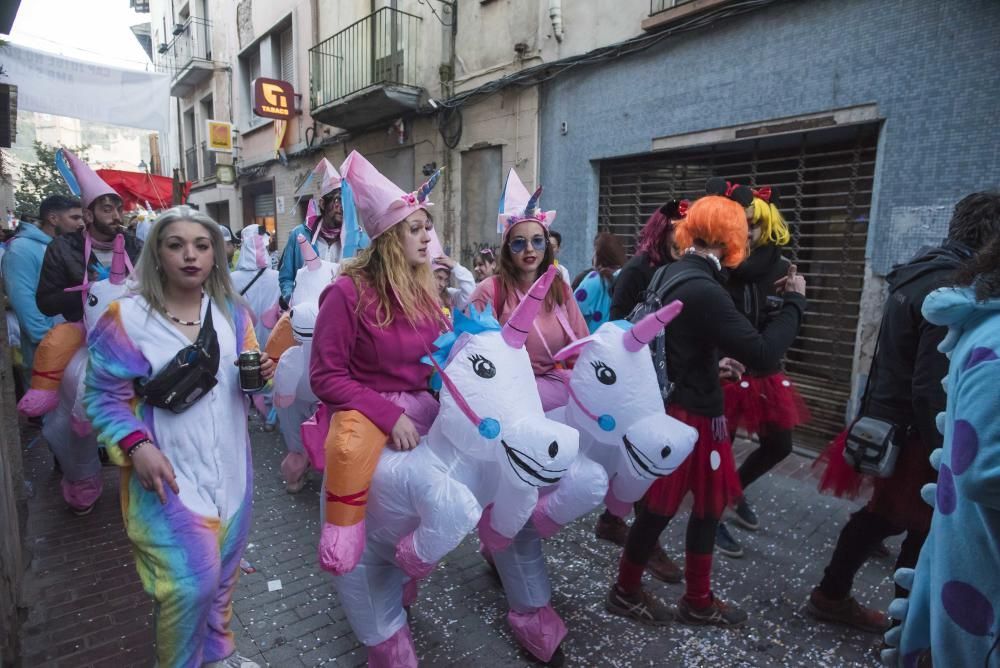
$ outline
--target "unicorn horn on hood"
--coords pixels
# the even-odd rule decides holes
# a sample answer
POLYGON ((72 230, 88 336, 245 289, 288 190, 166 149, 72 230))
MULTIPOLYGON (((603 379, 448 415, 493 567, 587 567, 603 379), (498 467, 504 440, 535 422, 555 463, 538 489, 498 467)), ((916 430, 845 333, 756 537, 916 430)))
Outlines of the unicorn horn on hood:
POLYGON ((523 347, 533 322, 540 311, 546 295, 558 271, 555 265, 550 265, 546 273, 537 279, 522 302, 515 309, 510 318, 502 329, 502 337, 507 344, 515 349, 523 347))
POLYGON ((109 276, 109 282, 113 285, 123 285, 128 275, 125 248, 125 242, 123 234, 117 234, 113 242, 113 254, 109 276))
POLYGON ((683 305, 681 301, 675 300, 643 318, 631 328, 624 332, 623 337, 624 347, 630 352, 637 352, 647 345, 681 312, 683 305))
POLYGON ((315 271, 321 269, 322 263, 315 250, 311 245, 305 236, 300 233, 297 236, 297 240, 303 260, 305 266, 311 271, 315 271))
POLYGON ((539 186, 529 199, 525 207, 524 214, 526 216, 533 215, 539 207, 538 206, 543 187, 539 186))
POLYGON ((424 184, 421 185, 417 190, 415 194, 417 202, 423 204, 437 183, 444 168, 440 168, 433 173, 424 184))

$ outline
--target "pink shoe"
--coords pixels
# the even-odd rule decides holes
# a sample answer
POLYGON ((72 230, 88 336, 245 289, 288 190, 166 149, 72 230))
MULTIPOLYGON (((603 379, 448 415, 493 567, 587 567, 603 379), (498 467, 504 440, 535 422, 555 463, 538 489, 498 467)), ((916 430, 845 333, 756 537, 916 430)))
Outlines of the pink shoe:
POLYGON ((388 639, 377 645, 368 647, 368 667, 373 668, 416 668, 418 663, 408 623, 404 625, 388 639))
POLYGON ((494 553, 502 551, 511 545, 513 539, 502 535, 491 526, 492 503, 485 508, 477 527, 480 541, 489 551, 494 553))
POLYGON ((512 610, 508 613, 508 621, 515 639, 536 658, 543 662, 549 662, 553 657, 567 633, 566 626, 550 604, 529 613, 519 613, 512 610))
POLYGON ((56 408, 59 400, 57 391, 46 390, 29 389, 17 404, 17 410, 23 415, 27 417, 38 417, 47 414, 56 408))
POLYGON ((318 552, 320 567, 334 575, 343 575, 352 571, 358 564, 365 547, 365 522, 363 520, 354 525, 348 526, 340 526, 328 523, 323 525, 318 552))
POLYGON ((77 481, 69 481, 64 477, 61 482, 62 493, 65 500, 73 513, 81 516, 89 513, 101 495, 103 488, 103 476, 99 473, 93 476, 77 481))
POLYGON ((416 554, 414 543, 414 534, 411 532, 402 538, 397 545, 395 551, 395 561, 404 572, 413 579, 422 579, 429 575, 433 570, 437 564, 424 561, 416 554))
POLYGON ((550 538, 560 530, 562 526, 550 517, 547 512, 547 508, 548 502, 552 495, 550 494, 540 498, 532 512, 531 520, 535 528, 538 532, 541 538, 546 539, 550 538))

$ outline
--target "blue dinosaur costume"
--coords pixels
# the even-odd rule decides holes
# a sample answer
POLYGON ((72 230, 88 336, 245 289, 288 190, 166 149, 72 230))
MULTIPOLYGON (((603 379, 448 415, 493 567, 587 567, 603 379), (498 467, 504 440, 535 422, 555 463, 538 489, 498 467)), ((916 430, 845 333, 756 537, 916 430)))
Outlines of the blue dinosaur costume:
POLYGON ((882 653, 887 665, 910 667, 929 665, 944 666, 1000 666, 1000 490, 1000 298, 978 303, 971 288, 945 288, 930 294, 922 307, 927 321, 950 328, 939 349, 951 358, 945 388, 949 395, 946 413, 938 414, 938 427, 944 435, 944 447, 932 453, 931 463, 939 472, 937 483, 926 485, 921 496, 935 508, 930 532, 915 569, 900 569, 896 574, 897 583, 912 590, 908 601, 897 598, 889 608, 890 615, 902 621, 902 625, 886 633, 886 642, 895 648, 882 653))

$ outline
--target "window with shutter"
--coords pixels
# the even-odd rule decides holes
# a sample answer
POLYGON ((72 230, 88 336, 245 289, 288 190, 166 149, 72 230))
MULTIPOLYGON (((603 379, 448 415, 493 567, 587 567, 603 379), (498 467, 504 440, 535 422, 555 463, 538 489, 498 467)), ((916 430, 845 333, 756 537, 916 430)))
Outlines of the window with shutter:
POLYGON ((293 32, 291 27, 280 34, 280 79, 291 83, 295 88, 294 73, 294 55, 293 32))
POLYGON ((275 198, 273 192, 267 192, 255 195, 253 200, 254 208, 253 222, 264 226, 268 233, 274 235, 276 227, 276 217, 275 198))

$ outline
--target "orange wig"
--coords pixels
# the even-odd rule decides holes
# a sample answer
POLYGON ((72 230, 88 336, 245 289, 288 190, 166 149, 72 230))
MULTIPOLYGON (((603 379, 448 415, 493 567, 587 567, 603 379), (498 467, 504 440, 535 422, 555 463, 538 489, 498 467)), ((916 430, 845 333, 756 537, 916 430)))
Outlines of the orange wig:
POLYGON ((715 195, 707 195, 696 201, 689 209, 686 218, 677 224, 675 232, 675 240, 678 247, 684 249, 694 246, 696 242, 707 247, 722 246, 724 250, 720 263, 729 268, 737 267, 747 257, 749 231, 744 207, 733 200, 726 197, 715 195))

